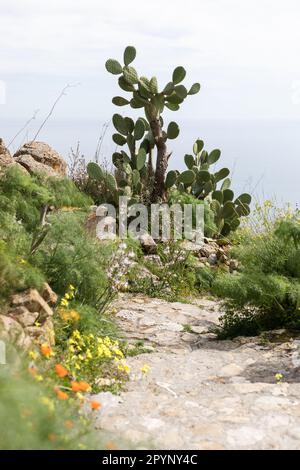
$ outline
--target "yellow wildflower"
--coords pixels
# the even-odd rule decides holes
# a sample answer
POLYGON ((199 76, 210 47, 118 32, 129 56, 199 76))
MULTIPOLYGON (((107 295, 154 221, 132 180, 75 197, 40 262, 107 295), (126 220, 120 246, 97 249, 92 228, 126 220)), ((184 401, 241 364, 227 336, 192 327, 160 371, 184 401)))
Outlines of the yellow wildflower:
POLYGON ((68 307, 69 303, 68 300, 67 300, 64 298, 63 298, 60 303, 61 306, 68 307))
POLYGON ((122 372, 124 372, 128 374, 129 374, 130 370, 130 367, 125 363, 120 364, 118 366, 118 370, 122 372))
POLYGON ((143 374, 147 374, 149 372, 150 368, 151 367, 147 364, 144 364, 140 369, 140 370, 143 374))
POLYGON ((276 375, 275 373, 275 378, 277 382, 277 383, 281 383, 283 376, 281 373, 277 373, 276 375))
POLYGON ((53 412, 55 409, 55 405, 53 401, 54 400, 52 400, 45 396, 42 396, 40 400, 41 403, 48 407, 49 411, 53 412))
POLYGON ((114 349, 114 351, 115 355, 120 357, 123 358, 124 356, 124 355, 120 349, 114 349))
POLYGON ((30 358, 33 360, 36 360, 39 356, 39 354, 35 351, 29 351, 29 353, 28 353, 30 358))
POLYGON ((87 349, 86 354, 86 358, 88 359, 92 359, 93 357, 91 352, 90 349, 87 349))

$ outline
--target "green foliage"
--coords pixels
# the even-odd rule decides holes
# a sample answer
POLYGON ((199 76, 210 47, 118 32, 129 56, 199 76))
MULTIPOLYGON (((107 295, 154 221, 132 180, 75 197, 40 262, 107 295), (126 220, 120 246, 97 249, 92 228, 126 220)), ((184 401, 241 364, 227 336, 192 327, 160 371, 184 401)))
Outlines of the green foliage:
POLYGON ((292 218, 274 220, 272 228, 268 223, 268 229, 258 234, 248 230, 243 235, 240 246, 232 250, 232 255, 240 261, 241 271, 235 276, 224 274, 217 277, 213 285, 213 292, 223 298, 227 298, 226 305, 227 310, 222 320, 222 328, 219 333, 221 337, 232 337, 238 334, 255 334, 261 331, 278 327, 300 328, 300 254, 297 242, 297 236, 299 224, 299 214, 295 213, 292 218))
POLYGON ((195 286, 197 289, 199 293, 208 294, 206 293, 210 292, 215 280, 216 276, 217 276, 217 272, 209 267, 203 266, 204 267, 199 267, 195 269, 196 280, 195 281, 195 286))
POLYGON ((27 369, 16 370, 11 366, 1 366, 0 373, 0 421, 6 425, 1 427, 0 434, 0 449, 5 450, 53 450, 66 449, 64 450, 103 448, 105 443, 100 444, 93 434, 90 420, 79 415, 78 407, 70 399, 66 402, 57 400, 53 391, 55 380, 48 378, 45 382, 39 383, 29 375, 27 369))
MULTIPOLYGON (((11 167, 2 177, 0 185, 0 310, 5 314, 11 294, 30 288, 41 290, 46 280, 62 298, 54 314, 57 346, 55 358, 63 362, 66 357, 72 362, 71 350, 66 348, 75 329, 88 337, 95 334, 94 351, 99 335, 117 336, 117 330, 111 319, 103 313, 114 294, 113 287, 106 273, 107 267, 111 262, 115 249, 112 243, 101 244, 87 234, 84 224, 87 214, 86 209, 91 203, 91 199, 79 191, 70 180, 44 179, 27 175, 11 167), (74 284, 76 295, 72 308, 61 312, 70 284, 74 284), (52 207, 41 226, 41 216, 47 206, 52 207), (66 314, 76 320, 72 323, 65 319, 66 314)), ((5 449, 70 449, 93 448, 94 444, 87 418, 79 415, 79 401, 75 393, 70 393, 70 377, 59 400, 55 391, 58 379, 55 375, 53 362, 49 359, 49 369, 38 370, 31 363, 32 377, 28 374, 27 365, 24 371, 14 370, 9 361, 10 370, 2 366, 0 373, 0 420, 6 423, 5 432, 0 432, 0 448, 5 449), (65 425, 71 422, 71 427, 65 425)), ((98 354, 91 367, 85 364, 84 375, 94 382, 101 367, 101 371, 111 375, 116 372, 117 381, 110 389, 115 392, 127 377, 125 364, 113 362, 113 368, 98 354)), ((117 348, 117 344, 108 339, 111 348, 117 348)), ((101 445, 97 442, 95 449, 101 445)))
POLYGON ((186 154, 184 158, 185 163, 188 169, 180 174, 177 172, 176 177, 169 178, 167 188, 176 184, 180 191, 189 193, 201 200, 207 200, 211 202, 211 208, 214 213, 214 222, 216 227, 215 236, 220 237, 228 236, 232 232, 236 230, 240 224, 240 218, 250 214, 251 195, 247 194, 241 194, 234 202, 234 194, 230 187, 231 181, 228 177, 230 173, 229 168, 224 168, 214 173, 210 172, 210 167, 220 159, 221 153, 219 149, 215 149, 208 153, 204 148, 204 142, 198 139, 193 146, 193 155, 186 154), (219 188, 217 187, 219 182, 223 182, 219 188))
MULTIPOLYGON (((160 177, 154 170, 152 166, 152 152, 155 146, 157 147, 157 158, 167 159, 166 145, 167 139, 176 139, 180 133, 178 123, 170 122, 165 132, 162 116, 165 106, 174 111, 178 110, 188 94, 193 95, 199 92, 200 86, 197 82, 188 90, 180 83, 185 79, 186 73, 184 68, 180 66, 175 69, 172 76, 172 81, 168 82, 160 91, 156 76, 149 78, 139 75, 135 68, 130 65, 136 57, 135 47, 127 46, 123 54, 124 67, 115 59, 109 59, 106 63, 106 71, 119 76, 118 83, 121 89, 131 94, 131 100, 118 96, 113 98, 112 103, 118 106, 130 105, 134 109, 143 109, 145 117, 138 119, 135 124, 130 118, 124 118, 119 115, 113 115, 113 123, 119 134, 113 134, 113 141, 119 146, 128 145, 129 155, 121 153, 113 156, 113 162, 117 169, 116 173, 126 173, 126 182, 123 186, 130 189, 130 194, 136 197, 144 193, 146 188, 153 198, 157 197, 154 190, 155 182, 160 181, 158 191, 160 196, 164 195, 165 189, 160 177), (139 184, 133 184, 128 166, 132 169, 137 169, 140 173, 139 184), (138 158, 142 147, 147 154, 140 164, 138 158), (165 148, 163 155, 158 149, 164 144, 165 148), (137 146, 138 140, 142 140, 141 145, 137 146), (126 121, 132 123, 128 128, 126 121), (146 163, 148 154, 148 165, 146 163)), ((90 177, 94 178, 95 172, 89 172, 90 177)), ((118 188, 118 194, 123 192, 118 188)), ((162 178, 165 179, 165 173, 162 178)))
POLYGON ((59 208, 64 206, 77 207, 88 207, 91 203, 91 199, 79 191, 73 182, 68 179, 58 179, 50 178, 44 181, 40 176, 31 176, 25 174, 17 168, 10 167, 3 176, 0 182, 0 210, 10 214, 25 225, 26 229, 33 230, 39 222, 41 214, 42 207, 47 204, 59 208))
POLYGON ((136 265, 129 274, 129 284, 131 292, 141 292, 152 297, 157 297, 172 301, 185 301, 187 297, 195 295, 200 291, 205 292, 208 278, 202 269, 197 267, 193 253, 182 248, 180 241, 174 242, 175 241, 158 245, 158 256, 159 262, 140 259, 140 263, 148 269, 153 276, 140 276, 140 266, 136 265))
POLYGON ((196 222, 196 205, 204 205, 204 232, 205 236, 210 237, 216 232, 216 227, 214 221, 214 214, 210 207, 209 203, 206 201, 200 200, 194 197, 191 193, 181 192, 177 190, 172 190, 169 195, 169 199, 168 200, 169 204, 180 204, 183 208, 185 204, 189 205, 189 204, 193 206, 193 225, 195 228, 196 222))
POLYGON ((20 256, 14 251, 13 247, 2 241, 0 243, 0 307, 8 298, 12 294, 16 292, 25 290, 27 287, 40 289, 45 281, 45 278, 42 272, 37 269, 20 256))
POLYGON ((63 212, 52 215, 49 219, 51 226, 49 233, 45 240, 36 254, 32 257, 31 262, 33 263, 43 271, 54 291, 61 295, 63 295, 70 284, 76 286, 78 300, 97 308, 101 302, 102 296, 108 285, 104 267, 108 262, 112 249, 110 245, 100 245, 98 241, 89 237, 84 227, 85 214, 75 213, 63 212))
POLYGON ((106 313, 99 314, 99 310, 89 305, 80 303, 75 300, 71 306, 72 311, 78 312, 78 320, 70 317, 70 321, 65 319, 58 314, 55 317, 56 347, 60 349, 63 352, 66 346, 66 342, 71 336, 74 331, 77 330, 82 334, 92 334, 96 336, 100 334, 102 336, 109 336, 110 338, 117 339, 120 337, 120 332, 110 317, 106 313))

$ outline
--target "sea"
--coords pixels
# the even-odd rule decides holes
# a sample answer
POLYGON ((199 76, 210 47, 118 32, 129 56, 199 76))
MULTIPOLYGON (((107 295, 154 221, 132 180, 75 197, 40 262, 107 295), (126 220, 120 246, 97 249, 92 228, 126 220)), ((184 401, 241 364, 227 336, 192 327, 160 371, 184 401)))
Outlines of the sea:
MULTIPOLYGON (((231 171, 232 187, 237 195, 243 192, 249 192, 258 203, 271 199, 276 205, 281 207, 288 204, 295 208, 300 205, 300 120, 274 119, 223 119, 219 120, 209 119, 197 119, 187 118, 180 121, 180 136, 175 140, 169 141, 169 148, 172 152, 169 164, 170 169, 185 169, 184 155, 192 152, 193 143, 198 137, 205 142, 205 148, 209 151, 218 147, 222 152, 220 160, 215 166, 216 170, 227 166, 231 171)), ((40 132, 37 139, 48 143, 67 160, 72 150, 79 149, 80 154, 84 156, 87 162, 93 160, 98 149, 101 161, 110 162, 111 156, 115 149, 115 145, 110 138, 114 131, 110 119, 84 119, 73 117, 69 119, 58 119, 50 118, 40 132)), ((32 139, 42 122, 36 120, 32 121, 26 125, 26 121, 21 119, 8 119, 0 118, 0 136, 7 144, 11 142, 10 148, 12 152, 16 150, 25 142, 32 139)))

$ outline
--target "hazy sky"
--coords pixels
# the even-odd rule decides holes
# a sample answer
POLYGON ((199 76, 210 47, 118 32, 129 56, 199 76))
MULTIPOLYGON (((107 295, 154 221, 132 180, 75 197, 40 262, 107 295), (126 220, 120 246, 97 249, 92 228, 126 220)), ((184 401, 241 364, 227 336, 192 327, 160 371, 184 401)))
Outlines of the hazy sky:
POLYGON ((138 51, 135 65, 142 75, 157 75, 161 86, 169 79, 173 68, 178 65, 184 65, 188 72, 187 83, 198 81, 203 85, 200 94, 192 98, 182 107, 181 118, 220 118, 300 118, 300 0, 183 0, 141 2, 136 0, 117 1, 113 0, 52 0, 48 2, 37 0, 0 0, 0 81, 0 96, 6 83, 6 105, 0 105, 0 118, 29 117, 35 109, 40 109, 40 116, 45 115, 60 90, 68 83, 81 83, 78 87, 71 89, 60 103, 55 112, 55 117, 109 119, 112 113, 111 97, 118 89, 115 79, 104 70, 104 62, 109 57, 121 58, 124 47, 129 44, 135 45, 138 51))

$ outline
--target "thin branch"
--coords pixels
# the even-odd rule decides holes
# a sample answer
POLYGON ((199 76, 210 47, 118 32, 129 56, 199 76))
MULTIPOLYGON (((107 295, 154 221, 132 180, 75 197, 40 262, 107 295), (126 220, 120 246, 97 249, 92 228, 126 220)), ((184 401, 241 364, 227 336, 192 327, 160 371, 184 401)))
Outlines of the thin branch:
POLYGON ((40 109, 36 110, 35 110, 33 115, 24 125, 17 133, 12 139, 7 146, 7 148, 9 148, 20 134, 27 128, 32 121, 36 119, 36 115, 38 114, 39 110, 40 109))
POLYGON ((56 106, 61 99, 61 98, 67 94, 66 91, 70 88, 75 87, 79 85, 79 83, 72 85, 68 84, 64 87, 59 95, 56 99, 51 108, 48 114, 40 126, 34 137, 31 142, 32 143, 36 140, 41 131, 47 122, 49 118, 50 118, 54 111, 56 106))
POLYGON ((95 162, 98 163, 99 163, 99 158, 103 142, 105 135, 109 127, 110 123, 110 121, 108 121, 103 124, 101 133, 98 140, 95 155, 95 162))

